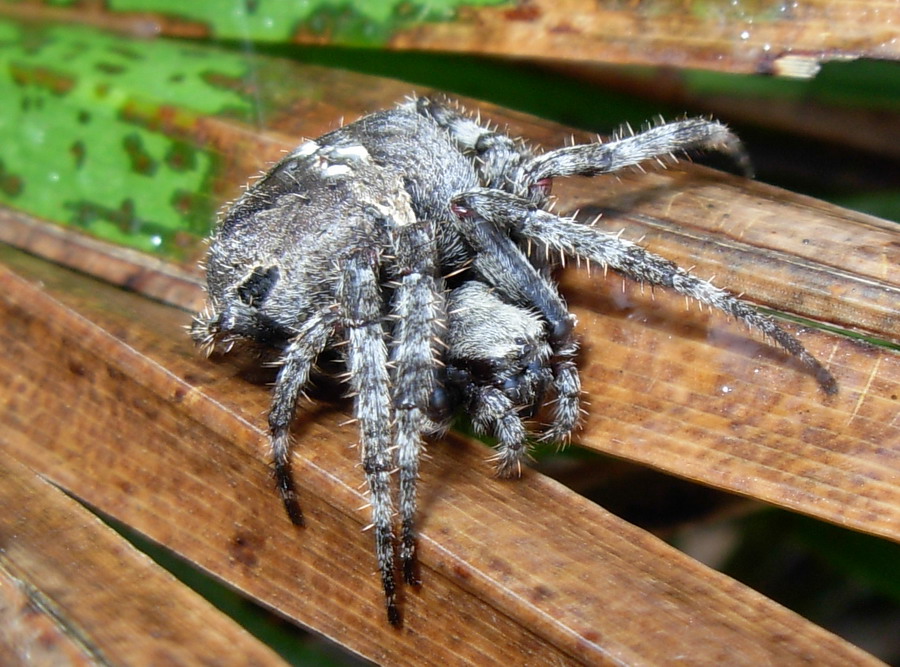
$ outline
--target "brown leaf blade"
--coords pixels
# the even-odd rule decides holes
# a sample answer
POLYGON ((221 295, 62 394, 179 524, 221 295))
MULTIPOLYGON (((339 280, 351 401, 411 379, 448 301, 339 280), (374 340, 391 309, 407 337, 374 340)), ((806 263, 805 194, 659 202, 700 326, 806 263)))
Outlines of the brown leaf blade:
POLYGON ((580 210, 584 219, 600 213, 599 228, 619 233, 686 267, 691 266, 699 277, 714 277, 716 284, 744 294, 747 299, 770 308, 900 344, 900 233, 895 223, 845 209, 768 185, 680 164, 674 169, 645 174, 558 183, 559 202, 566 211, 580 210))
POLYGON ((310 527, 300 532, 288 523, 270 487, 261 414, 269 400, 266 388, 252 386, 227 365, 198 360, 180 329, 185 314, 4 251, 4 259, 28 280, 3 269, 3 365, 5 449, 66 489, 172 549, 261 602, 375 660, 418 663, 507 661, 660 662, 679 654, 700 662, 867 664, 872 658, 731 580, 712 571, 536 473, 515 484, 491 478, 482 446, 457 439, 434 445, 424 471, 420 545, 424 587, 404 592, 405 627, 398 633, 384 622, 368 536, 359 530, 368 520, 360 490, 352 427, 336 428, 341 418, 330 410, 313 411, 298 424, 295 469, 310 527))
POLYGON ((83 507, 13 458, 9 447, 4 447, 8 455, 0 465, 0 545, 0 576, 4 622, 0 640, 10 659, 3 664, 185 664, 211 664, 210 656, 240 656, 240 665, 284 665, 278 656, 127 543, 83 507))
POLYGON ((900 426, 897 405, 900 382, 900 358, 895 352, 822 332, 806 332, 800 335, 805 345, 825 362, 839 380, 840 394, 827 398, 809 375, 782 355, 717 316, 704 316, 692 311, 689 325, 683 321, 684 303, 662 294, 652 303, 633 290, 627 290, 633 305, 625 311, 603 313, 582 308, 575 309, 583 328, 591 332, 582 357, 584 388, 591 401, 583 430, 575 439, 582 445, 843 525, 900 540, 900 426))

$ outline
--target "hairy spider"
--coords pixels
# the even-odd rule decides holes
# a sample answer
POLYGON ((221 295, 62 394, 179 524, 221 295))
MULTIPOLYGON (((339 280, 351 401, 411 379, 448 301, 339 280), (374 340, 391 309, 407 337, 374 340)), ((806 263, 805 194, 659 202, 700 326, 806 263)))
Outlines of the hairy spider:
POLYGON ((405 582, 418 585, 414 564, 416 485, 424 436, 441 432, 458 408, 467 411, 476 427, 497 437, 497 473, 502 476, 518 475, 529 434, 524 422, 553 395, 552 420, 540 437, 564 442, 579 423, 580 380, 575 361, 574 319, 549 276, 548 252, 580 257, 631 279, 668 288, 726 312, 768 336, 812 370, 825 392, 836 392, 836 381, 802 345, 769 317, 729 293, 630 242, 551 212, 547 201, 552 178, 607 173, 688 149, 715 149, 742 156, 739 140, 721 123, 703 119, 679 120, 605 143, 574 145, 537 155, 519 140, 485 126, 445 100, 422 97, 408 100, 300 145, 249 188, 223 216, 212 240, 207 263, 209 307, 196 316, 191 335, 208 349, 244 338, 276 348, 280 356, 269 425, 277 485, 291 520, 303 523, 291 476, 289 431, 297 402, 320 354, 335 347, 342 355, 359 425, 362 461, 371 499, 376 550, 390 623, 400 624, 396 601, 392 471, 399 475, 400 559, 405 582))

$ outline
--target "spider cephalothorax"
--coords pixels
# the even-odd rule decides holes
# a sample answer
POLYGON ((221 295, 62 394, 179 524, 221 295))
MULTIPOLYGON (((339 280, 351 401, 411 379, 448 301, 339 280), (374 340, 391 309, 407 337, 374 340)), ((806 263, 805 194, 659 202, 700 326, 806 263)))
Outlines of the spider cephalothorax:
POLYGON ((477 428, 497 437, 497 473, 516 475, 527 452, 525 420, 552 398, 551 421, 540 437, 564 442, 578 425, 580 384, 575 358, 574 319, 549 276, 548 251, 582 258, 635 280, 666 287, 730 314, 771 338, 812 370, 826 393, 836 392, 836 381, 791 335, 747 303, 628 241, 549 211, 548 195, 552 178, 612 172, 678 151, 706 148, 740 153, 739 141, 721 123, 702 119, 680 120, 605 143, 576 145, 536 155, 522 142, 483 125, 442 99, 414 98, 302 144, 271 169, 226 212, 212 240, 207 264, 209 307, 194 320, 193 338, 209 347, 243 338, 277 348, 280 364, 269 421, 277 485, 292 521, 303 522, 291 478, 289 431, 295 407, 319 355, 335 347, 343 357, 360 431, 362 461, 370 492, 377 554, 390 622, 400 623, 395 600, 392 470, 399 476, 400 558, 405 581, 414 585, 414 522, 418 465, 424 436, 441 431, 455 412, 464 408, 477 428))

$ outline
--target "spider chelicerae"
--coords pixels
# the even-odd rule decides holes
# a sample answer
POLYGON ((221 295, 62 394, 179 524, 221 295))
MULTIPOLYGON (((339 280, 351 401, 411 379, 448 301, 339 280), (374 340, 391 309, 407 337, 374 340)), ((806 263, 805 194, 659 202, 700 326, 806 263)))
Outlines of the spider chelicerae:
POLYGON ((359 427, 361 456, 370 494, 377 555, 390 623, 401 623, 396 601, 394 512, 395 500, 400 514, 399 558, 404 580, 416 586, 415 541, 416 487, 424 437, 441 433, 460 408, 468 414, 476 428, 497 438, 496 473, 515 477, 527 452, 527 420, 552 399, 551 419, 539 438, 564 443, 579 423, 581 393, 573 318, 550 276, 552 256, 575 256, 643 283, 665 287, 729 314, 769 337, 808 367, 828 394, 838 390, 834 378, 794 337, 746 302, 633 243, 550 211, 549 200, 552 178, 608 173, 687 150, 712 149, 743 156, 739 141, 722 123, 694 118, 659 125, 633 135, 536 154, 522 141, 489 127, 442 98, 418 97, 365 117, 296 148, 253 185, 224 214, 213 237, 207 262, 208 307, 195 318, 191 335, 209 350, 244 339, 277 349, 279 368, 268 422, 277 486, 292 522, 303 523, 291 473, 289 432, 296 405, 321 354, 334 349, 342 357, 359 427), (395 499, 390 476, 396 471, 400 483, 395 499))

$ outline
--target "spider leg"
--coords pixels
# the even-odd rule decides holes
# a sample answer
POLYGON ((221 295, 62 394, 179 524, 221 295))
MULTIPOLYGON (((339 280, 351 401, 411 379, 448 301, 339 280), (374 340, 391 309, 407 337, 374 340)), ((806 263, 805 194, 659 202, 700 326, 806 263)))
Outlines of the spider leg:
POLYGON ((516 407, 506 394, 493 386, 478 386, 469 397, 473 424, 479 433, 491 431, 498 441, 496 449, 496 475, 505 478, 521 476, 521 462, 527 455, 526 441, 527 431, 516 407))
POLYGON ((607 266, 633 280, 669 288, 729 314, 772 339, 811 370, 822 388, 828 394, 837 393, 837 382, 828 370, 772 318, 760 312, 756 308, 725 290, 692 275, 671 261, 647 251, 638 245, 622 239, 618 235, 602 232, 573 220, 552 214, 521 198, 494 190, 480 189, 459 196, 454 201, 455 208, 474 218, 482 218, 569 255, 583 257, 602 266, 607 266))
POLYGON ((299 395, 308 382, 310 371, 316 358, 327 346, 334 334, 338 319, 334 310, 326 310, 307 319, 288 345, 280 359, 280 368, 275 385, 273 401, 268 420, 273 453, 274 471, 277 486, 286 510, 292 522, 299 525, 303 525, 303 516, 297 500, 291 469, 289 433, 299 395))
POLYGON ((589 176, 618 171, 650 159, 666 157, 676 152, 697 149, 709 149, 721 151, 732 156, 744 172, 750 173, 749 160, 739 139, 724 125, 718 122, 699 118, 692 118, 660 125, 635 135, 603 143, 582 144, 557 149, 541 155, 534 156, 523 162, 514 180, 530 188, 556 177, 579 175, 589 176))
POLYGON ((542 434, 541 439, 548 442, 567 442, 572 433, 579 424, 581 412, 581 386, 579 373, 573 358, 578 347, 570 351, 563 351, 562 359, 553 365, 553 384, 555 395, 555 401, 553 409, 553 418, 547 430, 542 434))
POLYGON ((416 491, 423 432, 437 428, 428 416, 429 404, 438 385, 436 375, 439 365, 439 355, 432 344, 439 338, 446 319, 442 280, 437 277, 435 229, 430 221, 395 226, 393 243, 395 259, 391 268, 398 283, 392 300, 393 344, 391 351, 392 379, 394 388, 395 440, 399 473, 399 508, 401 516, 401 533, 400 556, 404 579, 409 585, 420 584, 415 569, 415 535, 416 491))
POLYGON ((385 596, 388 620, 396 627, 401 623, 396 601, 396 588, 394 576, 394 555, 390 474, 393 466, 390 452, 392 411, 391 407, 387 352, 382 321, 383 306, 378 271, 378 256, 372 249, 352 252, 343 265, 338 291, 343 326, 347 340, 346 364, 361 436, 361 460, 369 487, 376 544, 376 552, 385 596))
MULTIPOLYGON (((559 294, 528 260, 523 253, 494 221, 472 214, 463 195, 454 199, 454 210, 459 216, 461 232, 475 252, 474 266, 500 291, 519 304, 537 308, 550 325, 549 341, 556 359, 554 366, 554 385, 556 396, 553 422, 543 438, 564 441, 578 425, 580 413, 580 380, 574 358, 579 347, 573 333, 574 319, 559 294)), ((494 192, 519 201, 518 197, 495 190, 481 189, 476 192, 494 192)))
POLYGON ((456 105, 435 97, 419 97, 407 103, 421 115, 431 120, 450 134, 462 154, 472 159, 481 182, 493 188, 508 189, 512 184, 509 177, 515 170, 531 153, 521 141, 516 141, 506 134, 487 127, 469 116, 456 105))
MULTIPOLYGON (((578 424, 580 412, 580 380, 574 360, 579 345, 573 334, 574 320, 559 294, 528 260, 523 253, 493 221, 468 214, 468 207, 458 196, 454 201, 454 209, 460 217, 462 233, 475 252, 474 266, 500 291, 519 304, 537 308, 550 325, 549 341, 556 359, 554 366, 554 384, 556 399, 553 422, 544 438, 548 439, 565 440, 578 424)), ((495 192, 518 201, 519 197, 484 188, 483 192, 495 192)))
MULTIPOLYGON (((471 192, 454 198, 454 211, 458 216, 460 232, 474 253, 472 265, 487 281, 494 288, 511 302, 518 305, 537 309, 550 324, 550 343, 556 348, 569 344, 573 339, 574 320, 558 292, 540 274, 524 254, 506 234, 504 230, 486 217, 471 215, 463 199, 471 192)), ((487 189, 478 189, 473 192, 499 192, 487 189)))

